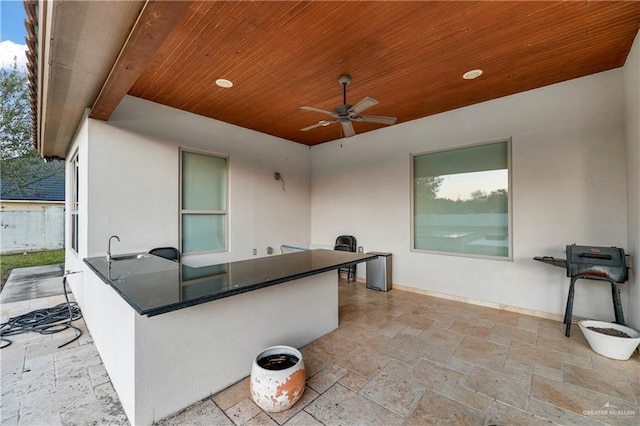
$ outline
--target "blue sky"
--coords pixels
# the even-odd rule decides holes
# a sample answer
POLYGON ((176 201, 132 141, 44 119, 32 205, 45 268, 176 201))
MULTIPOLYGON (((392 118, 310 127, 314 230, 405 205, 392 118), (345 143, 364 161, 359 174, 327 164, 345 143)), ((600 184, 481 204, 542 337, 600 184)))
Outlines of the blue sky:
POLYGON ((0 66, 9 66, 13 64, 14 57, 18 57, 18 64, 22 65, 27 61, 24 52, 26 49, 25 39, 26 33, 24 22, 26 15, 23 4, 21 0, 0 0, 0 66))

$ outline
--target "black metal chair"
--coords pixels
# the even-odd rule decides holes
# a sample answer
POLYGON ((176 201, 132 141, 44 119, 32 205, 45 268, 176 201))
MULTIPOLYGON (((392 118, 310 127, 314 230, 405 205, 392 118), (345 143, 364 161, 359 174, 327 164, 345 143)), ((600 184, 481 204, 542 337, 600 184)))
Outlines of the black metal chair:
MULTIPOLYGON (((337 237, 334 248, 334 250, 353 252, 356 252, 357 248, 357 242, 355 237, 350 235, 342 235, 337 237)), ((342 271, 347 274, 347 282, 355 281, 356 273, 356 265, 340 268, 338 270, 338 276, 340 279, 342 271)))
POLYGON ((158 248, 155 248, 149 251, 150 254, 167 259, 174 261, 179 262, 181 256, 179 250, 173 247, 162 247, 158 248))

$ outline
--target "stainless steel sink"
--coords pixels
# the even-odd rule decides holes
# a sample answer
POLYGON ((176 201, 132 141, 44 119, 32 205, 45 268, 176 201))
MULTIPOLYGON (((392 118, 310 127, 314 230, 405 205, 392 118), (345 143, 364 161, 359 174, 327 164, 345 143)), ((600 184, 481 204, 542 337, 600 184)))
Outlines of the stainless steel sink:
POLYGON ((130 254, 132 255, 127 255, 111 256, 111 261, 129 260, 138 259, 148 258, 152 256, 148 254, 130 254))

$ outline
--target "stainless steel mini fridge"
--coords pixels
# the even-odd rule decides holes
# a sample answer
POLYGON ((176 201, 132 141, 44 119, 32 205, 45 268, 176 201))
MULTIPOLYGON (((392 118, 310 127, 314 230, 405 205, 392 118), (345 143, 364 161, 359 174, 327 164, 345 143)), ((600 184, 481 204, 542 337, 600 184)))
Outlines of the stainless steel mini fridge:
POLYGON ((370 252, 369 254, 378 256, 377 258, 366 262, 366 286, 367 288, 386 292, 391 289, 392 285, 392 253, 376 252, 370 252))

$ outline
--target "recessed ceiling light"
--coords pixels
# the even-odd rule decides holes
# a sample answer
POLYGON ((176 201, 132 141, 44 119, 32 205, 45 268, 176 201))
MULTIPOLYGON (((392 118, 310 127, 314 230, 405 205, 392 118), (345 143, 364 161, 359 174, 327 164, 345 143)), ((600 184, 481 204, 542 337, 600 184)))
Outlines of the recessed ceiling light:
POLYGON ((471 80, 476 78, 480 76, 483 72, 481 69, 473 69, 475 70, 471 70, 465 73, 463 76, 464 79, 471 80))
POLYGON ((226 88, 230 88, 233 86, 233 82, 229 81, 231 80, 223 79, 218 79, 217 78, 216 83, 219 87, 226 88))

